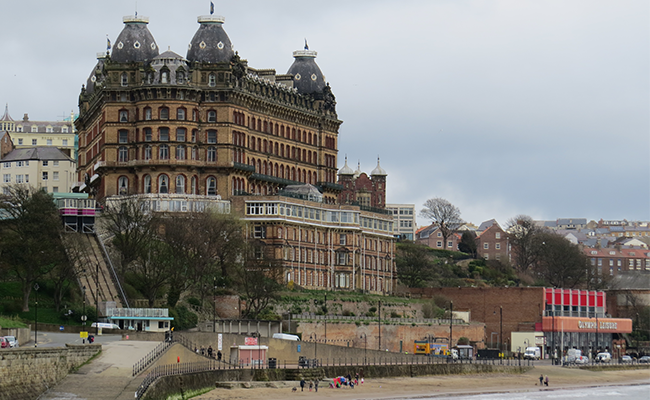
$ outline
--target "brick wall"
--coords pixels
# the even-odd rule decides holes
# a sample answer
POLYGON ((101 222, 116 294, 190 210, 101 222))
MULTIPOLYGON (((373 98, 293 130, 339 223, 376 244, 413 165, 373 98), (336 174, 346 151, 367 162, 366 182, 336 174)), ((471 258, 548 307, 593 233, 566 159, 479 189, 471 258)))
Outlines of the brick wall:
POLYGON ((500 307, 503 307, 503 335, 506 343, 510 336, 510 332, 517 331, 534 331, 535 323, 541 323, 541 314, 545 306, 544 299, 544 289, 539 287, 513 288, 437 288, 409 289, 413 295, 425 298, 432 298, 436 296, 442 296, 452 301, 454 309, 470 309, 472 320, 485 323, 485 342, 489 344, 492 338, 496 343, 498 339, 496 334, 492 336, 492 332, 500 333, 500 307))
POLYGON ((0 351, 0 400, 27 400, 36 398, 49 387, 53 387, 72 370, 80 366, 92 357, 101 351, 102 347, 98 344, 91 345, 68 345, 64 348, 22 348, 0 351))

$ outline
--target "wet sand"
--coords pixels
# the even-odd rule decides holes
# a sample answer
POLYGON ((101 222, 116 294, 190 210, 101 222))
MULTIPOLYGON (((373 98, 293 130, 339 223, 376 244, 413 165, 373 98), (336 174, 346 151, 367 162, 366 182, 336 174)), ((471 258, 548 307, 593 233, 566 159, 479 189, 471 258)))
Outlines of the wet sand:
POLYGON ((329 389, 323 381, 318 392, 300 391, 299 382, 277 382, 278 388, 224 389, 219 388, 193 399, 206 400, 228 400, 245 399, 284 400, 295 397, 310 398, 365 399, 388 399, 430 397, 449 395, 534 391, 547 390, 547 388, 539 386, 539 374, 549 377, 549 389, 572 389, 583 387, 629 384, 650 384, 650 369, 607 371, 592 371, 562 368, 555 366, 538 366, 528 372, 521 374, 482 374, 460 375, 443 375, 409 378, 404 377, 371 379, 366 380, 364 384, 352 389, 345 387, 338 389, 329 389), (292 391, 292 387, 297 387, 297 392, 292 391))

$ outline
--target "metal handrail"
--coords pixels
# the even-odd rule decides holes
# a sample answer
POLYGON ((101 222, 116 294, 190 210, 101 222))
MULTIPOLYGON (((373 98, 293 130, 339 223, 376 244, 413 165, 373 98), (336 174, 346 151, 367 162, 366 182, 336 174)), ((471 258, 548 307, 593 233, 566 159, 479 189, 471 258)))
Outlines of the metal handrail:
POLYGON ((129 303, 128 305, 128 300, 124 292, 111 260, 108 252, 100 236, 95 232, 95 237, 96 235, 97 240, 100 244, 103 252, 105 260, 107 260, 108 264, 113 275, 113 278, 115 282, 117 287, 118 287, 126 308, 130 308, 129 303))

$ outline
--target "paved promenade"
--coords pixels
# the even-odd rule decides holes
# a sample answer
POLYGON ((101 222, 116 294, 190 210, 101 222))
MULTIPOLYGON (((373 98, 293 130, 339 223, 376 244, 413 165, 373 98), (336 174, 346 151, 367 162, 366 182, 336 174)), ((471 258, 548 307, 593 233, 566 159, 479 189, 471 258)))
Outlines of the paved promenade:
POLYGON ((133 364, 138 361, 157 346, 160 342, 146 341, 115 341, 103 344, 102 354, 80 369, 75 373, 69 375, 57 385, 39 398, 43 400, 65 400, 69 399, 82 400, 132 400, 136 391, 144 376, 131 377, 133 364))

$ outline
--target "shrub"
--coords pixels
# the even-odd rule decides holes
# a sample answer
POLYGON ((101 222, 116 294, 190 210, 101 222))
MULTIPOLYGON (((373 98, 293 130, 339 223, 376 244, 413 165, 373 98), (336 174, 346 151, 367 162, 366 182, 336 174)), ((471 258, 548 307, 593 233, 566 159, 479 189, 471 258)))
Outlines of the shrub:
POLYGON ((400 314, 395 311, 391 311, 390 315, 392 319, 393 318, 399 318, 401 317, 400 314))
POLYGON ((198 299, 194 297, 191 297, 187 298, 187 303, 189 303, 191 305, 199 307, 201 306, 201 301, 198 299))

